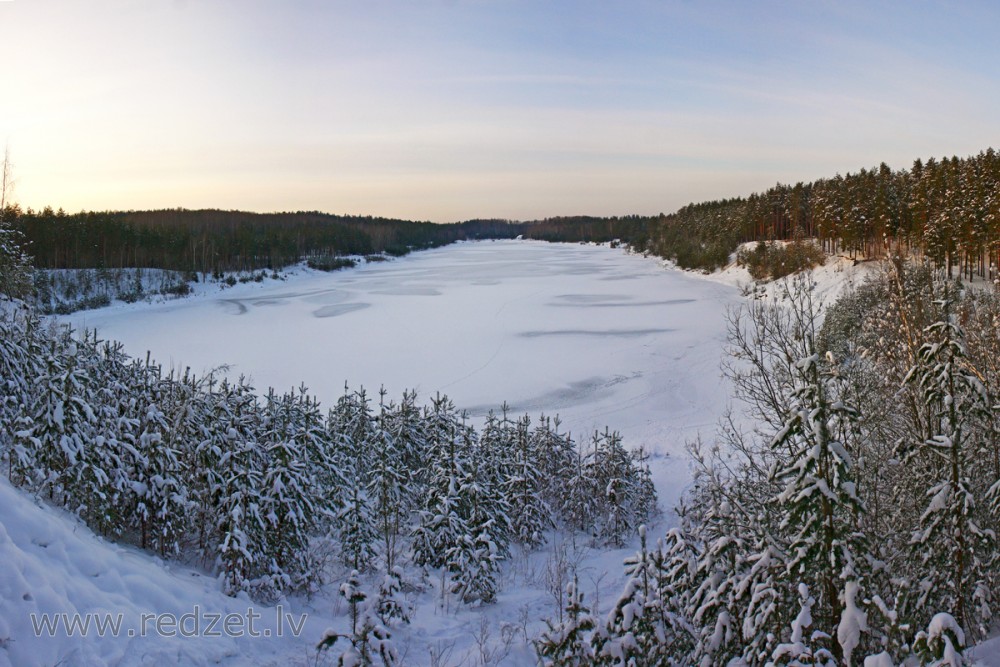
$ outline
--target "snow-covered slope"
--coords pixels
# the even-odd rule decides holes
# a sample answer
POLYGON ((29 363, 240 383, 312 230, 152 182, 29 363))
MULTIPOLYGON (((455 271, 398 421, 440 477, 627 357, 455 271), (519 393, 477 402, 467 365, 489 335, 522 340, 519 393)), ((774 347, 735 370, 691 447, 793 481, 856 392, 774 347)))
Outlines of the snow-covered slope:
MULTIPOLYGON (((881 269, 882 263, 878 261, 856 261, 844 256, 827 256, 824 264, 813 269, 811 273, 811 278, 815 285, 815 293, 821 304, 832 304, 844 293, 863 283, 869 277, 881 269)), ((736 252, 732 254, 733 261, 722 269, 709 274, 693 273, 709 281, 717 282, 737 288, 742 292, 754 290, 760 295, 768 295, 764 298, 773 298, 781 291, 782 280, 772 281, 756 286, 747 269, 735 263, 736 252)), ((753 243, 742 244, 737 251, 756 245, 753 243)), ((675 268, 671 262, 664 262, 665 267, 675 268)))
MULTIPOLYGON (((130 548, 105 542, 72 516, 47 506, 11 486, 4 477, 0 482, 0 665, 23 667, 34 665, 261 665, 301 657, 304 663, 316 641, 330 621, 311 613, 297 639, 288 624, 299 625, 302 609, 289 607, 279 609, 254 606, 243 600, 222 596, 216 581, 130 548), (239 619, 245 634, 250 628, 250 614, 256 614, 253 630, 269 637, 206 636, 205 629, 215 616, 234 614, 232 625, 235 629, 239 619), (120 625, 117 632, 106 626, 103 637, 96 626, 108 619, 120 625), (91 623, 85 638, 80 625, 68 633, 66 622, 91 623), (147 621, 143 632, 142 614, 160 615, 147 621), (200 632, 190 635, 197 617, 200 632)), ((223 630, 222 618, 215 629, 223 630)))

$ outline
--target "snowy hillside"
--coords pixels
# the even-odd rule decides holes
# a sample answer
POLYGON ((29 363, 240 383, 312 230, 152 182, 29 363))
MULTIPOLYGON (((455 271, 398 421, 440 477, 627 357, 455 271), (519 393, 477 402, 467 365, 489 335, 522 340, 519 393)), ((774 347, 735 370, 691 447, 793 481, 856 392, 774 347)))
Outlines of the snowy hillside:
POLYGON ((0 560, 4 565, 0 589, 0 664, 22 667, 33 665, 144 665, 175 664, 198 665, 223 664, 242 665, 280 663, 309 657, 311 646, 331 622, 312 612, 302 626, 300 605, 280 610, 254 606, 247 601, 223 596, 216 580, 129 548, 113 545, 95 536, 73 516, 48 507, 11 487, 5 478, 0 481, 0 560), (242 629, 227 636, 219 619, 217 636, 204 636, 210 622, 232 613, 242 629), (252 630, 263 636, 250 637, 250 616, 257 613, 252 630), (143 624, 143 614, 158 615, 143 624), (302 640, 293 636, 301 628, 302 640), (201 632, 190 634, 196 625, 201 632))

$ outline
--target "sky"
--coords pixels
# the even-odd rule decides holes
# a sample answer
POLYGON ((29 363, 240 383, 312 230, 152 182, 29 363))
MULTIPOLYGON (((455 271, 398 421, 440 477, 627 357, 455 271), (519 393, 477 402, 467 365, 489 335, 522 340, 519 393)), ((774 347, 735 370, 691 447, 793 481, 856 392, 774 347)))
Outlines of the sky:
POLYGON ((668 214, 687 203, 750 194, 779 182, 809 181, 880 164, 907 169, 917 157, 969 155, 1000 144, 1000 39, 1000 2, 797 2, 682 0, 292 0, 0 0, 0 140, 8 147, 15 178, 13 198, 24 206, 82 209, 218 208, 263 211, 308 210, 449 222, 481 217, 525 220, 562 215, 668 214))

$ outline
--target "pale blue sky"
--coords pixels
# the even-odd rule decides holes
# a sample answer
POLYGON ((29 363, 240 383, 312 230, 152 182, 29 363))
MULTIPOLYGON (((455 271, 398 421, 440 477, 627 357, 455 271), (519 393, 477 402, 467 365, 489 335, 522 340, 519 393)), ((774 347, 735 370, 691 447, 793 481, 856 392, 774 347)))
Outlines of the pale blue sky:
POLYGON ((479 217, 533 218, 557 215, 670 212, 689 202, 751 193, 781 181, 809 180, 878 164, 907 168, 915 157, 967 155, 1000 143, 1000 50, 996 36, 1000 6, 989 2, 779 2, 466 0, 319 2, 157 0, 10 0, 1 2, 0 140, 8 142, 18 178, 15 196, 23 205, 86 208, 224 207, 264 211, 304 209, 448 221, 479 217))

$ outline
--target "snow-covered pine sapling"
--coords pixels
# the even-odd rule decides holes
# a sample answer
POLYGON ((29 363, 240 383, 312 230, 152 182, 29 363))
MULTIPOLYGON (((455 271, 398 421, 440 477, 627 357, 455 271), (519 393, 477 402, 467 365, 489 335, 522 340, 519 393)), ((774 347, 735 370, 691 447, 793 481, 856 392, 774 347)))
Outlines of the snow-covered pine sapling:
POLYGON ((426 488, 430 457, 430 447, 427 437, 426 425, 416 401, 417 397, 414 391, 406 391, 398 405, 390 405, 386 419, 386 427, 392 435, 401 458, 401 469, 407 473, 407 482, 402 489, 404 493, 402 497, 404 518, 409 519, 411 514, 420 507, 426 488))
MULTIPOLYGON (((232 465, 224 477, 217 530, 220 537, 218 548, 218 561, 222 570, 224 592, 233 596, 242 591, 253 591, 262 585, 259 578, 268 560, 267 532, 264 519, 261 514, 261 499, 258 492, 263 476, 248 459, 252 451, 252 444, 238 441, 235 430, 231 430, 233 443, 229 458, 223 463, 232 465)), ((263 583, 265 593, 268 584, 263 583)))
POLYGON ((576 575, 566 586, 566 603, 564 609, 560 610, 561 621, 546 620, 547 627, 533 643, 541 664, 545 667, 583 667, 594 664, 596 658, 589 634, 594 630, 596 623, 589 610, 584 604, 584 595, 580 589, 576 575))
POLYGON ((366 491, 359 483, 358 469, 352 467, 345 471, 345 476, 349 481, 341 501, 341 507, 337 515, 337 522, 343 562, 348 566, 361 571, 366 571, 372 567, 376 556, 374 545, 377 537, 375 523, 366 491))
POLYGON ((342 584, 339 590, 340 595, 347 601, 350 609, 351 629, 352 635, 356 634, 362 612, 361 604, 367 599, 367 596, 361 588, 359 572, 356 570, 352 570, 348 577, 347 581, 342 584))
POLYGON ((672 656, 685 656, 689 659, 696 647, 698 636, 697 628, 690 621, 691 597, 696 584, 698 549, 682 526, 669 529, 664 539, 658 540, 655 550, 650 551, 649 567, 652 587, 656 592, 657 604, 651 612, 657 627, 663 629, 663 636, 668 637, 672 656))
POLYGON ((373 611, 367 596, 361 588, 359 574, 356 570, 351 572, 347 581, 340 586, 340 594, 347 602, 350 608, 351 630, 349 636, 328 629, 317 646, 317 652, 321 653, 334 647, 340 639, 345 639, 350 645, 338 656, 337 665, 343 667, 367 667, 371 665, 381 664, 385 667, 392 667, 398 664, 399 658, 391 642, 391 635, 373 611))
POLYGON ((560 498, 559 514, 564 524, 577 532, 592 531, 600 511, 600 496, 594 461, 594 450, 585 451, 582 442, 575 452, 571 469, 568 473, 564 483, 564 488, 560 498))
POLYGON ((509 538, 512 534, 512 523, 514 519, 512 515, 508 490, 514 474, 514 466, 516 434, 515 423, 508 418, 508 406, 503 404, 500 419, 491 411, 488 415, 479 436, 477 446, 473 454, 476 476, 489 498, 504 504, 503 516, 499 518, 503 524, 495 527, 495 532, 501 533, 509 538))
POLYGON ((22 235, 11 227, 10 221, 20 209, 12 202, 10 196, 14 180, 12 163, 10 159, 9 148, 5 147, 3 159, 0 163, 0 296, 9 299, 27 298, 30 294, 32 287, 32 261, 22 249, 24 242, 22 235))
POLYGON ((486 604, 494 602, 499 588, 499 564, 502 557, 494 531, 496 524, 496 503, 492 501, 477 478, 477 468, 473 457, 473 463, 461 480, 459 490, 462 506, 466 512, 465 520, 466 532, 458 537, 447 553, 447 568, 452 576, 451 589, 464 603, 486 604))
POLYGON ((32 394, 35 380, 41 373, 39 362, 41 360, 37 317, 31 309, 10 306, 0 309, 0 392, 0 450, 8 459, 7 473, 11 483, 18 484, 29 482, 23 475, 33 469, 29 461, 32 449, 25 449, 26 445, 30 447, 30 441, 21 437, 15 445, 15 433, 30 428, 31 419, 29 415, 33 401, 32 394))
POLYGON ((297 438, 302 444, 308 470, 313 483, 313 498, 317 516, 317 526, 325 527, 335 514, 336 508, 336 490, 342 486, 342 478, 339 474, 339 468, 335 459, 334 449, 318 399, 309 395, 304 383, 297 388, 293 402, 294 409, 299 426, 297 438))
POLYGON ((383 388, 380 392, 379 411, 376 417, 369 445, 375 453, 367 493, 372 503, 372 513, 380 540, 385 573, 388 578, 395 571, 398 548, 398 540, 408 514, 405 489, 409 476, 405 469, 399 441, 392 431, 390 420, 390 408, 385 401, 386 392, 383 388))
MULTIPOLYGON (((845 403, 845 389, 832 355, 823 355, 816 347, 817 310, 808 285, 800 281, 788 296, 798 355, 791 367, 789 404, 782 428, 772 438, 770 449, 787 454, 773 477, 784 487, 777 498, 783 513, 782 528, 789 537, 789 572, 799 580, 808 583, 817 596, 812 613, 819 627, 832 629, 841 619, 848 586, 854 592, 864 573, 864 554, 868 553, 867 539, 856 528, 856 518, 866 511, 857 494, 853 454, 857 432, 858 411, 845 403)), ((829 647, 836 658, 848 660, 861 639, 852 635, 842 644, 838 642, 829 647)))
POLYGON ((543 472, 539 464, 538 450, 532 447, 533 442, 530 433, 530 419, 525 416, 518 420, 514 433, 513 456, 509 469, 510 475, 503 493, 509 500, 513 536, 516 541, 529 548, 536 548, 545 542, 545 532, 552 527, 552 512, 543 496, 543 472))
POLYGON ((425 494, 420 511, 418 523, 412 532, 413 561, 418 566, 436 568, 444 567, 448 562, 449 554, 469 532, 467 520, 468 512, 462 492, 462 483, 467 475, 469 453, 461 444, 461 427, 454 406, 445 396, 437 395, 425 417, 428 441, 431 451, 425 494))
POLYGON ((551 519, 556 519, 567 492, 567 482, 574 473, 577 455, 576 446, 569 435, 560 433, 561 424, 558 416, 553 419, 542 414, 531 434, 530 448, 537 467, 541 472, 541 497, 549 507, 551 519))
POLYGON ((223 573, 224 589, 228 594, 253 589, 268 560, 268 533, 262 511, 265 502, 262 496, 263 471, 266 464, 266 453, 255 439, 260 412, 251 388, 241 382, 230 388, 224 384, 219 401, 227 406, 225 412, 216 413, 220 418, 218 424, 220 432, 209 446, 213 458, 217 456, 218 476, 208 477, 207 502, 213 509, 209 510, 209 516, 214 516, 214 522, 209 531, 211 543, 216 544, 218 562, 223 573))
POLYGON ((684 616, 685 612, 670 586, 669 569, 669 556, 660 542, 654 550, 648 549, 645 525, 638 528, 640 539, 640 551, 625 560, 625 570, 629 578, 624 590, 607 620, 599 657, 609 664, 624 664, 637 663, 681 666, 690 663, 690 653, 694 647, 695 632, 684 616))
POLYGON ((94 380, 93 408, 97 417, 96 432, 88 456, 92 470, 86 477, 89 488, 85 495, 89 500, 84 518, 94 530, 106 536, 120 536, 128 527, 128 519, 131 469, 125 443, 134 443, 138 421, 128 414, 126 394, 130 394, 128 376, 129 370, 121 344, 99 343, 94 332, 90 336, 85 332, 84 345, 87 349, 87 372, 94 380))
POLYGON ((338 515, 343 507, 343 497, 347 486, 339 443, 336 432, 332 427, 329 412, 326 416, 321 412, 318 400, 309 396, 303 387, 299 388, 296 398, 297 414, 300 421, 299 438, 303 445, 306 466, 312 483, 312 498, 316 515, 316 532, 324 536, 329 536, 338 532, 338 515))
POLYGON ((277 591, 298 587, 312 574, 309 559, 309 541, 317 521, 314 487, 302 438, 301 422, 294 408, 294 397, 287 394, 279 398, 272 393, 268 397, 268 421, 265 427, 263 444, 267 459, 261 494, 261 515, 268 529, 268 555, 271 562, 270 575, 273 587, 277 591))
POLYGON ((413 606, 406 598, 402 590, 403 573, 401 568, 397 566, 391 571, 385 574, 379 587, 379 592, 377 600, 376 611, 384 624, 390 625, 397 621, 403 623, 409 623, 413 610, 413 606))
POLYGON ((593 438, 595 484, 600 495, 599 535, 606 544, 622 546, 626 537, 642 523, 648 520, 651 509, 656 507, 655 490, 647 481, 647 476, 636 462, 633 454, 625 448, 620 434, 606 429, 603 433, 595 432, 593 438))
POLYGON ((186 486, 183 481, 184 473, 178 453, 170 445, 166 437, 168 429, 167 419, 155 402, 155 395, 144 398, 145 414, 140 421, 140 430, 137 445, 136 469, 132 481, 137 503, 137 515, 140 525, 143 548, 155 548, 163 555, 176 553, 179 549, 177 541, 181 527, 185 524, 187 508, 186 486))
POLYGON ((480 532, 482 537, 488 537, 497 560, 507 560, 510 556, 510 544, 513 538, 514 511, 511 505, 511 499, 506 491, 509 487, 509 474, 512 470, 507 457, 499 456, 495 450, 491 452, 477 437, 475 429, 470 426, 463 425, 463 440, 465 449, 470 452, 471 480, 475 481, 476 487, 469 489, 470 526, 488 523, 488 530, 480 532))
POLYGON ((66 332, 62 340, 51 337, 45 358, 43 371, 38 380, 39 387, 27 416, 29 420, 23 429, 15 432, 15 445, 18 456, 15 466, 21 478, 29 480, 38 491, 63 504, 84 499, 74 494, 88 466, 87 449, 94 436, 96 416, 91 406, 92 387, 90 379, 79 362, 77 344, 69 338, 71 332, 66 332))
POLYGON ((372 565, 376 557, 374 545, 378 536, 369 496, 370 472, 374 466, 373 427, 369 402, 364 391, 350 393, 345 386, 345 392, 329 415, 327 429, 333 441, 339 473, 342 479, 336 525, 341 547, 342 560, 347 566, 360 571, 367 571, 372 565))
MULTIPOLYGON (((698 634, 692 660, 693 664, 720 667, 726 665, 732 657, 739 654, 738 645, 741 635, 736 616, 735 592, 743 554, 748 547, 746 541, 748 537, 741 528, 743 513, 734 507, 729 497, 731 480, 716 466, 711 463, 710 455, 699 440, 689 446, 692 460, 696 463, 694 483, 689 499, 684 499, 677 511, 684 524, 691 523, 691 539, 701 543, 694 564, 694 572, 687 571, 687 608, 689 617, 698 634), (697 510, 690 509, 685 505, 689 500, 697 510), (696 513, 696 519, 691 522, 690 513, 696 513)), ((683 574, 679 573, 679 585, 683 585, 683 574)))

